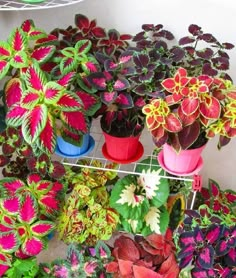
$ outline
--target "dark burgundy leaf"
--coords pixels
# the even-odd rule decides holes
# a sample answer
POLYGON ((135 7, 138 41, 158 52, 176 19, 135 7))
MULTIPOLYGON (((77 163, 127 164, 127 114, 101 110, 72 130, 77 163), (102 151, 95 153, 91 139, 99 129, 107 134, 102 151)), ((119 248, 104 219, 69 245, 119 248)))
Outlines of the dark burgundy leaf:
POLYGON ((190 256, 182 258, 179 263, 179 265, 180 269, 182 269, 186 267, 190 263, 192 259, 192 255, 190 255, 190 256))
POLYGON ((135 41, 140 41, 144 39, 145 39, 145 32, 141 32, 137 34, 133 37, 132 41, 137 42, 135 41))
POLYGON ((94 36, 94 37, 98 38, 102 38, 106 37, 106 33, 104 29, 100 27, 94 27, 91 31, 94 36))
POLYGON ((225 42, 226 43, 222 43, 222 45, 224 48, 225 49, 230 50, 234 48, 235 46, 233 44, 225 42))
POLYGON ((115 42, 113 41, 117 41, 120 37, 120 35, 118 31, 114 29, 110 29, 108 32, 108 34, 110 41, 115 42))
POLYGON ((137 86, 132 90, 135 92, 135 93, 142 96, 148 93, 149 90, 149 93, 151 93, 150 89, 147 85, 146 87, 146 84, 141 84, 137 86))
POLYGON ((222 226, 216 224, 212 224, 207 230, 205 236, 206 240, 211 244, 212 244, 219 239, 222 231, 222 226))
POLYGON ((127 34, 123 34, 121 35, 120 36, 120 40, 127 41, 127 40, 131 40, 132 39, 132 35, 127 34))
POLYGON ((197 139, 200 133, 200 126, 199 122, 195 121, 194 123, 190 125, 185 127, 178 133, 179 141, 180 144, 182 149, 185 150, 189 148, 197 139))
POLYGON ((184 45, 195 42, 195 38, 190 36, 184 36, 186 37, 182 37, 179 41, 179 45, 184 45))
POLYGON ((153 71, 149 71, 145 73, 144 73, 139 76, 139 80, 142 82, 151 82, 154 76, 154 72, 153 71))
POLYGON ((146 31, 152 31, 154 28, 154 24, 143 24, 142 27, 143 30, 146 31))
POLYGON ((6 165, 10 162, 10 158, 11 157, 0 154, 0 167, 2 167, 6 165))
POLYGON ((174 39, 174 35, 169 31, 165 30, 160 30, 162 31, 156 32, 152 35, 155 37, 164 38, 168 40, 172 40, 174 39))
POLYGON ((205 246, 201 251, 198 256, 197 260, 197 264, 203 268, 204 269, 211 269, 213 265, 214 259, 214 254, 215 252, 213 247, 211 246, 205 246))
MULTIPOLYGON (((155 48, 156 49, 161 52, 164 50, 167 50, 168 48, 167 43, 165 41, 161 40, 159 41, 157 41, 154 46, 155 48)), ((155 53, 157 51, 154 50, 153 52, 155 53)), ((159 55, 158 56, 159 58, 159 55)), ((155 57, 156 59, 156 56, 155 57)))
POLYGON ((2 153, 7 156, 13 154, 16 149, 15 146, 13 146, 9 144, 6 142, 2 144, 2 153))
POLYGON ((157 24, 156 26, 155 24, 154 30, 157 31, 161 30, 163 27, 163 25, 161 24, 157 24))
POLYGON ((213 76, 213 77, 217 75, 218 71, 217 73, 217 70, 213 69, 210 63, 205 63, 202 68, 202 74, 206 75, 213 76))
POLYGON ((225 257, 225 260, 227 265, 232 267, 236 267, 236 247, 232 248, 231 248, 228 253, 225 257))
POLYGON ((201 65, 202 63, 202 59, 200 58, 196 59, 194 59, 189 61, 189 64, 195 66, 201 65))
POLYGON ((136 66, 140 68, 147 67, 148 64, 150 60, 148 55, 146 54, 137 54, 139 55, 135 55, 133 59, 136 66))
POLYGON ((58 161, 53 161, 50 166, 49 171, 50 176, 55 179, 59 179, 63 177, 65 174, 65 168, 63 164, 58 161))
POLYGON ((229 59, 224 57, 215 57, 217 58, 213 58, 212 60, 214 67, 220 70, 228 70, 229 68, 229 59))
POLYGON ((125 109, 127 109, 133 107, 133 101, 131 95, 128 93, 119 93, 119 94, 116 99, 116 103, 118 103, 120 107, 120 108, 125 109))
POLYGON ((89 28, 89 19, 84 15, 80 14, 76 14, 75 17, 75 25, 81 30, 83 30, 85 28, 89 28))
POLYGON ((206 48, 200 51, 196 51, 196 55, 201 58, 209 60, 214 54, 214 51, 213 50, 209 48, 206 48))
POLYGON ((195 237, 193 232, 185 232, 181 234, 179 238, 179 244, 181 247, 185 247, 189 245, 195 245, 195 237))
POLYGON ((224 57, 229 59, 230 58, 228 54, 224 51, 220 50, 218 50, 218 54, 220 57, 224 57))
POLYGON ((217 256, 223 256, 228 253, 228 252, 230 248, 230 246, 228 245, 226 240, 223 240, 219 241, 215 247, 215 251, 217 256))
POLYGON ((201 39, 208 43, 218 43, 217 39, 211 34, 207 33, 201 35, 201 39))
POLYGON ((97 89, 100 90, 105 90, 107 86, 106 82, 106 78, 103 73, 99 72, 95 73, 93 73, 88 76, 87 79, 89 83, 97 89))
POLYGON ((171 60, 172 58, 173 62, 179 62, 183 59, 185 55, 185 51, 181 48, 179 47, 175 47, 170 50, 171 56, 171 60))
POLYGON ((203 29, 201 27, 195 24, 191 24, 188 28, 188 30, 191 34, 195 36, 201 33, 201 29, 203 29))
POLYGON ((191 272, 192 276, 192 278, 209 278, 207 271, 202 269, 203 268, 199 268, 195 267, 191 272))

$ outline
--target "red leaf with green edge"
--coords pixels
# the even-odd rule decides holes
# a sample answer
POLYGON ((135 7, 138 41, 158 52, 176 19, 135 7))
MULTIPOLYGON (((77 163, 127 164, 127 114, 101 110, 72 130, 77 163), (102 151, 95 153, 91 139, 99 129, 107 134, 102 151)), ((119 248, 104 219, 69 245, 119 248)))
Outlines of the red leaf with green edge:
POLYGON ((178 134, 179 143, 180 143, 182 149, 185 150, 189 148, 197 139, 199 137, 200 131, 200 127, 199 122, 194 122, 194 123, 183 128, 178 134))
POLYGON ((63 94, 57 102, 56 104, 61 110, 66 111, 77 111, 81 109, 82 107, 82 103, 80 99, 79 99, 77 95, 71 92, 64 92, 63 94))
POLYGON ((25 240, 25 241, 22 245, 22 249, 25 254, 31 256, 35 256, 39 254, 44 248, 44 244, 42 240, 41 240, 36 237, 32 237, 30 238, 25 240))
POLYGON ((89 49, 90 50, 92 43, 91 45, 91 41, 87 40, 81 40, 77 42, 75 46, 75 48, 78 54, 84 54, 88 53, 89 49))
POLYGON ((27 91, 29 92, 24 92, 26 93, 22 96, 21 101, 21 107, 28 109, 31 109, 39 103, 41 99, 40 94, 39 96, 38 92, 33 92, 27 91))
POLYGON ((27 113, 22 124, 22 130, 23 136, 26 141, 28 144, 32 144, 39 136, 45 127, 47 122, 48 122, 48 110, 46 105, 45 104, 41 104, 36 106, 31 110, 27 113))
POLYGON ((185 247, 189 245, 195 245, 195 238, 193 232, 185 232, 181 234, 180 233, 179 242, 180 247, 185 247))
POLYGON ((129 88, 129 83, 127 79, 121 78, 117 80, 116 80, 113 86, 114 89, 118 91, 121 91, 126 89, 129 88))
POLYGON ((112 71, 116 70, 119 66, 119 64, 114 62, 113 60, 109 59, 107 59, 104 64, 104 67, 106 71, 112 71))
POLYGON ((10 253, 11 253, 17 250, 20 244, 20 242, 17 234, 16 231, 10 231, 12 232, 1 233, 0 236, 0 247, 3 252, 10 253))
POLYGON ((213 196, 215 198, 219 196, 220 194, 220 189, 218 184, 213 180, 209 179, 209 185, 208 183, 209 190, 213 196))
POLYGON ((33 234, 37 236, 42 237, 48 234, 55 228, 55 224, 53 222, 47 221, 40 221, 38 222, 37 222, 32 225, 31 226, 31 230, 33 234))
POLYGON ((17 213, 20 207, 20 198, 17 196, 15 196, 7 199, 3 199, 2 204, 3 209, 5 209, 9 214, 13 214, 17 213))
POLYGON ((21 100, 21 97, 23 92, 20 79, 18 78, 11 78, 7 83, 5 89, 5 97, 6 103, 8 107, 8 108, 17 103, 21 100))
POLYGON ((226 240, 221 240, 216 244, 215 248, 215 251, 217 256, 223 256, 227 254, 230 248, 230 247, 227 242, 226 240))
POLYGON ((6 61, 2 60, 0 60, 0 79, 1 79, 7 75, 5 74, 7 74, 10 67, 10 63, 6 61))
POLYGON ((214 258, 214 254, 215 252, 212 246, 205 246, 201 251, 198 256, 197 259, 197 264, 203 268, 204 269, 211 269, 213 265, 214 258))
POLYGON ((35 43, 35 45, 44 45, 56 43, 58 42, 58 40, 56 36, 50 34, 42 38, 38 39, 37 40, 35 43))
POLYGON ((133 272, 134 278, 142 278, 146 277, 151 278, 163 278, 163 275, 160 274, 151 269, 149 269, 143 266, 133 265, 133 272))
POLYGON ((55 199, 55 196, 53 196, 49 194, 44 196, 39 200, 40 205, 41 203, 42 205, 45 209, 45 210, 50 212, 52 211, 56 212, 54 211, 58 210, 59 206, 58 201, 59 200, 55 199))
POLYGON ((45 86, 44 93, 45 91, 45 103, 51 105, 51 104, 56 105, 57 101, 59 100, 63 93, 62 94, 63 89, 60 85, 54 82, 48 82, 45 86))
POLYGON ((22 259, 26 259, 30 257, 31 256, 26 255, 22 250, 20 247, 15 253, 15 256, 18 258, 22 259))
POLYGON ((55 50, 55 46, 51 45, 52 46, 42 46, 38 48, 35 49, 31 55, 31 58, 36 59, 38 63, 42 63, 47 61, 54 54, 55 50))
POLYGON ((133 101, 132 96, 128 93, 119 93, 115 101, 118 105, 119 103, 120 108, 126 108, 124 109, 132 108, 133 106, 133 101))
POLYGON ((14 228, 8 225, 0 223, 0 233, 9 232, 13 230, 14 228))
POLYGON ((3 215, 2 220, 2 221, 6 223, 6 224, 11 226, 15 224, 15 219, 9 216, 5 215, 3 215))
POLYGON ((0 57, 5 60, 5 58, 9 58, 11 55, 11 50, 10 46, 7 42, 1 41, 0 44, 0 57))
POLYGON ((94 27, 91 31, 93 35, 97 38, 102 38, 106 37, 106 34, 105 29, 104 29, 100 27, 94 27))
POLYGON ((12 58, 10 61, 11 66, 15 68, 19 68, 20 69, 25 68, 27 67, 29 63, 27 54, 23 51, 19 52, 17 52, 12 58))
POLYGON ((62 59, 60 63, 60 70, 62 74, 66 74, 72 71, 75 71, 78 65, 78 63, 74 58, 70 57, 66 57, 62 59))
POLYGON ((5 178, 1 180, 0 183, 9 193, 11 195, 15 194, 16 190, 25 186, 24 182, 19 179, 13 178, 5 178))
POLYGON ((23 31, 17 28, 17 29, 14 30, 11 34, 10 39, 9 41, 14 51, 18 52, 22 50, 24 50, 24 49, 26 45, 26 36, 23 31))
POLYGON ((22 125, 24 118, 24 117, 28 111, 27 109, 20 107, 22 106, 17 105, 13 105, 8 111, 6 115, 6 124, 10 126, 14 126, 16 127, 22 125))
MULTIPOLYGON (((0 253, 0 264, 5 265, 10 265, 11 264, 12 256, 11 254, 4 254, 0 253)), ((0 277, 2 277, 1 274, 0 277)))
POLYGON ((225 257, 225 261, 228 266, 231 267, 235 267, 236 265, 236 247, 233 247, 232 249, 231 247, 228 253, 225 257))
POLYGON ((225 190, 224 193, 224 195, 227 200, 227 201, 230 205, 231 206, 236 204, 236 193, 234 191, 230 190, 225 190))
POLYGON ((73 130, 82 132, 84 134, 88 132, 88 124, 83 111, 79 111, 69 112, 63 111, 60 115, 61 120, 71 129, 73 130))
POLYGON ((221 111, 221 107, 219 102, 216 98, 212 97, 211 97, 209 101, 209 103, 205 102, 201 102, 200 105, 199 110, 200 108, 200 112, 205 118, 210 119, 219 119, 221 111))
POLYGON ((207 230, 205 236, 206 240, 211 244, 212 244, 217 241, 220 237, 222 231, 222 227, 218 225, 214 224, 212 224, 207 230))
POLYGON ((46 152, 47 153, 51 154, 54 152, 56 144, 56 138, 55 125, 53 117, 49 114, 48 115, 48 116, 46 124, 44 128, 41 132, 37 141, 37 145, 39 146, 41 150, 46 152))
POLYGON ((47 192, 50 191, 50 190, 52 186, 52 182, 51 181, 43 180, 39 180, 41 181, 37 182, 36 190, 41 194, 42 194, 42 192, 47 192), (39 191, 43 191, 41 192, 39 191))
POLYGON ((116 100, 117 96, 117 92, 115 91, 111 92, 102 92, 100 95, 101 101, 106 104, 108 104, 108 105, 112 103, 116 100))
POLYGON ((46 78, 44 74, 36 64, 34 64, 27 69, 26 73, 26 77, 25 81, 26 81, 28 87, 33 89, 37 91, 43 91, 44 87, 44 85, 46 82, 46 78))
MULTIPOLYGON (((53 183, 52 187, 51 192, 55 192, 57 193, 63 189, 63 184, 57 181, 53 183)), ((60 172, 66 172, 65 171, 65 169, 63 164, 57 161, 54 161, 53 164, 54 164, 54 168, 57 168, 60 164, 60 168, 63 167, 63 171, 61 169, 60 172)), ((59 172, 58 170, 57 172, 59 172)))
POLYGON ((76 94, 82 101, 84 109, 85 109, 86 113, 86 115, 90 116, 94 115, 95 112, 100 108, 101 104, 100 100, 98 98, 95 94, 90 94, 86 92, 82 91, 77 91, 76 94))
POLYGON ((83 63, 82 62, 81 66, 83 70, 86 74, 89 74, 94 72, 98 72, 99 68, 98 64, 96 63, 94 62, 96 61, 88 61, 83 63))
POLYGON ((27 232, 27 230, 25 226, 24 225, 20 226, 21 225, 17 225, 17 231, 20 237, 23 238, 24 238, 27 232))
POLYGON ((104 74, 100 72, 96 72, 98 73, 93 73, 87 77, 88 82, 98 90, 105 90, 107 86, 106 81, 107 80, 104 74))
POLYGON ((23 197, 21 206, 19 212, 19 218, 20 222, 24 222, 30 224, 37 218, 38 210, 37 202, 33 196, 27 193, 23 197))
POLYGON ((28 19, 24 21, 21 26, 21 29, 28 34, 31 30, 33 30, 35 26, 33 20, 28 19))
POLYGON ((88 29, 90 25, 90 22, 88 18, 84 15, 80 14, 76 14, 75 17, 75 25, 81 30, 85 29, 84 28, 88 29))
POLYGON ((79 134, 75 132, 71 131, 68 129, 64 127, 62 127, 64 128, 60 130, 61 134, 61 137, 67 142, 76 146, 81 146, 83 138, 83 135, 81 134, 79 134))
POLYGON ((2 274, 3 276, 10 267, 10 263, 9 265, 1 264, 0 262, 0 277, 2 277, 2 274))
POLYGON ((70 262, 71 267, 74 269, 80 268, 79 267, 79 266, 81 262, 81 255, 79 251, 78 251, 74 245, 70 245, 68 248, 67 255, 67 261, 70 262))
POLYGON ((64 87, 66 87, 70 84, 73 79, 75 75, 75 72, 70 72, 67 74, 62 76, 57 82, 58 84, 64 87))
POLYGON ((28 175, 27 179, 27 183, 30 185, 34 183, 38 183, 41 179, 40 175, 35 173, 33 174, 28 175))
POLYGON ((170 132, 178 132, 182 130, 182 125, 179 119, 172 113, 171 113, 165 117, 165 125, 164 123, 163 127, 170 132))
POLYGON ((186 98, 182 101, 181 105, 181 109, 183 113, 187 116, 192 115, 192 114, 196 113, 197 110, 199 106, 199 101, 198 99, 186 98))

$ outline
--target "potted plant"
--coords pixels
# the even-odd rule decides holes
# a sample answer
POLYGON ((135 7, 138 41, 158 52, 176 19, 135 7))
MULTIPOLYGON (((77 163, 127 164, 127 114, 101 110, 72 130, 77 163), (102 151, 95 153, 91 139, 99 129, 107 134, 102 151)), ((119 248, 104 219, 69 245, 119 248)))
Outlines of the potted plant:
POLYGON ((193 76, 188 77, 187 72, 184 68, 179 68, 173 78, 168 78, 162 81, 162 86, 166 89, 166 94, 164 98, 154 99, 142 109, 146 117, 147 128, 151 131, 155 144, 159 147, 163 146, 163 153, 159 156, 159 160, 163 167, 172 174, 181 175, 188 175, 200 170, 202 163, 200 156, 208 140, 218 134, 220 135, 218 146, 220 148, 228 143, 235 135, 236 127, 233 120, 234 116, 235 88, 231 81, 219 78, 213 78, 207 75, 193 76), (188 148, 191 154, 191 158, 188 154, 188 148))
POLYGON ((175 256, 175 247, 172 241, 172 232, 168 229, 164 235, 157 234, 153 234, 146 237, 136 236, 133 239, 129 237, 122 235, 117 239, 115 240, 114 245, 112 252, 112 256, 116 259, 106 265, 106 269, 107 273, 112 273, 114 277, 127 277, 142 278, 149 277, 158 278, 165 277, 178 278, 179 268, 175 256))
MULTIPOLYGON (((106 185, 109 180, 113 180, 116 176, 115 172, 90 169, 85 167, 89 162, 85 160, 86 161, 79 161, 85 165, 79 172, 77 167, 69 170, 65 176, 65 180, 72 184, 72 190, 67 199, 57 219, 57 230, 60 238, 66 243, 70 243, 74 242, 83 243, 90 245, 96 244, 97 240, 108 240, 111 236, 117 225, 119 220, 119 216, 117 212, 109 206, 109 194, 107 190, 106 185)), ((101 168, 101 162, 94 160, 92 166, 101 168)), ((117 167, 114 165, 107 165, 107 169, 117 167)))
POLYGON ((39 268, 38 277, 58 277, 62 278, 73 277, 92 277, 96 278, 97 277, 101 278, 108 277, 113 277, 107 273, 105 268, 108 263, 112 260, 110 248, 103 242, 99 240, 95 246, 87 246, 79 244, 71 244, 68 246, 66 259, 58 259, 50 263, 40 263, 39 268))
POLYGON ((169 222, 169 215, 165 206, 169 193, 169 188, 167 179, 163 178, 164 172, 162 168, 158 164, 153 161, 153 165, 150 166, 150 159, 147 159, 140 162, 140 164, 136 167, 136 171, 141 175, 128 175, 118 180, 112 189, 111 193, 110 204, 120 215, 120 226, 118 229, 137 234, 148 235, 152 233, 165 233, 169 222))

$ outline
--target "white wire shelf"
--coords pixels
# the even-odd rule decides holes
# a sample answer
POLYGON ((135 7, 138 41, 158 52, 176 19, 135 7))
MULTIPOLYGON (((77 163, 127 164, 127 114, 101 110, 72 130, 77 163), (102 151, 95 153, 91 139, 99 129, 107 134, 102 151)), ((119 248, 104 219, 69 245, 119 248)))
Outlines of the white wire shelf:
POLYGON ((60 7, 66 6, 78 3, 84 1, 82 0, 46 0, 42 2, 38 3, 31 3, 25 2, 22 0, 15 0, 11 1, 7 0, 0 0, 0 11, 14 11, 29 10, 33 10, 46 9, 60 7))

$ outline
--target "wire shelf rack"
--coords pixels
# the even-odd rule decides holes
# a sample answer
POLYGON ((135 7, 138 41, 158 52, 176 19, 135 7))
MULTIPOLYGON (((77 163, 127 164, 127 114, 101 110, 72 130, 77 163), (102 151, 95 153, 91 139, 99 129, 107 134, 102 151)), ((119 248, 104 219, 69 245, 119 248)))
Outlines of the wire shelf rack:
POLYGON ((13 11, 32 10, 47 9, 52 8, 61 7, 78 3, 84 1, 82 0, 46 0, 42 2, 36 3, 31 3, 27 2, 27 0, 25 2, 22 0, 15 0, 11 1, 7 0, 0 0, 0 11, 13 11))

